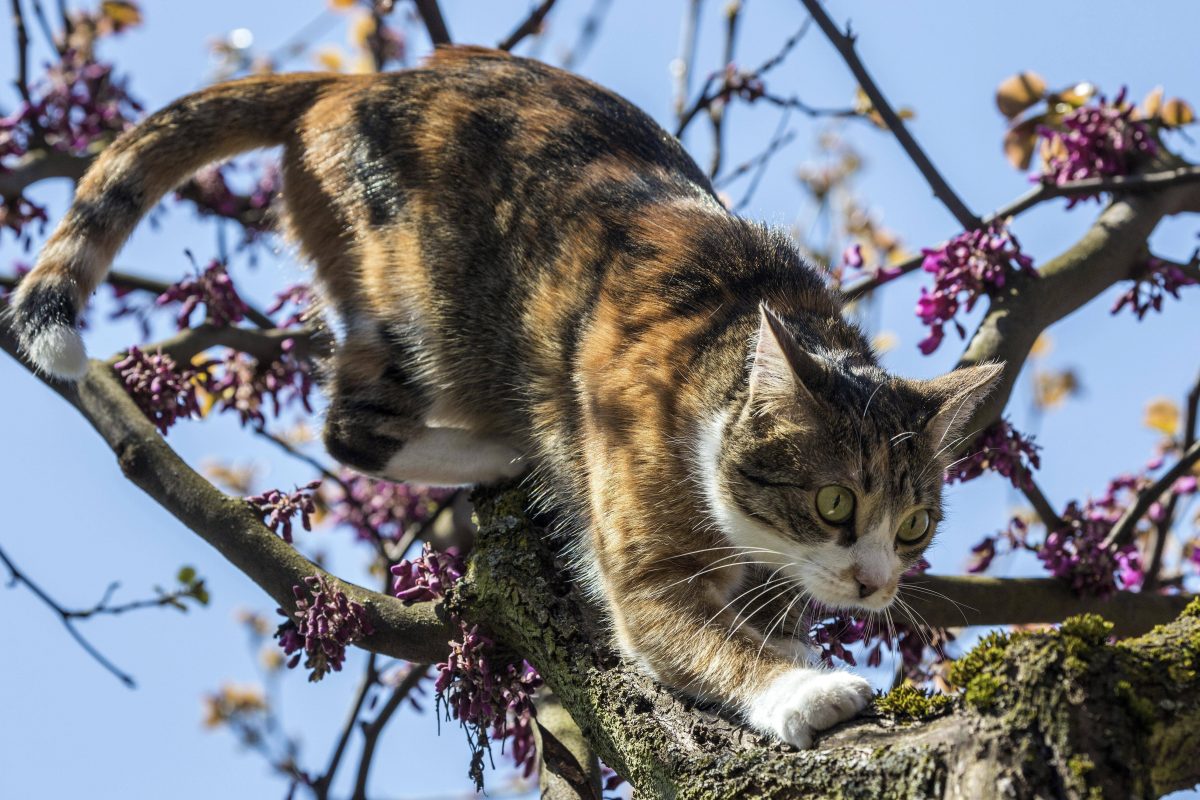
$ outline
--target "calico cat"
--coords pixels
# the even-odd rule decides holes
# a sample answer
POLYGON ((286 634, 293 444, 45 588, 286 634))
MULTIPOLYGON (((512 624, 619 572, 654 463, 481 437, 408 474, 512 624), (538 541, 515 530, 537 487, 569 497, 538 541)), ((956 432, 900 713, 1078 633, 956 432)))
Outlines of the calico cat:
POLYGON ((526 475, 541 500, 569 514, 581 579, 603 603, 623 654, 668 686, 739 710, 750 725, 800 747, 865 707, 873 693, 861 676, 809 666, 809 648, 790 628, 806 603, 878 613, 896 598, 899 577, 927 548, 941 515, 941 471, 965 421, 1002 371, 998 364, 977 365, 925 382, 894 377, 882 370, 860 330, 842 318, 839 298, 784 235, 729 214, 681 144, 630 103, 585 80, 536 62, 478 48, 441 48, 420 68, 380 75, 303 74, 255 77, 211 87, 156 112, 104 151, 79 185, 77 197, 14 298, 20 341, 34 364, 57 377, 78 378, 87 364, 75 320, 134 225, 166 192, 202 165, 251 148, 282 144, 287 230, 311 262, 336 333, 323 441, 332 457, 364 473, 392 480, 440 484, 486 483, 526 475))

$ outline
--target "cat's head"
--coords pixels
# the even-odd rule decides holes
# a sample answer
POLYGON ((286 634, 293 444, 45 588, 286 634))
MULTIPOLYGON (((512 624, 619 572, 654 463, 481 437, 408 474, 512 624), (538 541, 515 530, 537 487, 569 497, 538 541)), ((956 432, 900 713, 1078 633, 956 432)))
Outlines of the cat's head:
POLYGON ((744 561, 758 563, 773 578, 790 578, 816 601, 831 608, 880 610, 895 600, 901 575, 916 563, 930 543, 942 515, 942 475, 977 404, 987 395, 1002 373, 1002 365, 988 364, 960 369, 926 382, 892 377, 860 354, 808 351, 779 317, 763 306, 757 341, 750 351, 748 400, 712 427, 706 447, 707 494, 710 507, 733 546, 743 548, 744 561))

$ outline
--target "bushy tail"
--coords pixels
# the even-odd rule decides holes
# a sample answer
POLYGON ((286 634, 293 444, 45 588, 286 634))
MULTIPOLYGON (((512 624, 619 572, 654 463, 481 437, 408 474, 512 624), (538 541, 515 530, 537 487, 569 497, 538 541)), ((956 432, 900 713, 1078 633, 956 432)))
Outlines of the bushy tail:
POLYGON ((165 194, 206 164, 255 148, 283 143, 292 133, 300 116, 315 100, 322 89, 338 78, 327 73, 254 77, 217 85, 179 100, 152 115, 105 149, 81 180, 73 204, 42 251, 34 268, 20 283, 12 304, 19 343, 36 367, 59 378, 78 379, 86 372, 87 358, 77 327, 78 315, 99 283, 105 278, 114 257, 138 222, 165 194))

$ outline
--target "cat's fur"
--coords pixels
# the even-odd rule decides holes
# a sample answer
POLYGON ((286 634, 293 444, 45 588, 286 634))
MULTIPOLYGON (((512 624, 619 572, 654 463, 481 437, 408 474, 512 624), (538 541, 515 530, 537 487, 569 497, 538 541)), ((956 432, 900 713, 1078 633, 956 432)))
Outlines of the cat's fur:
POLYGON ((986 364, 923 382, 888 376, 859 330, 842 319, 839 299, 782 234, 730 215, 680 144, 629 103, 596 85, 541 64, 478 48, 445 48, 420 69, 373 76, 299 75, 256 77, 209 88, 157 112, 103 153, 81 183, 74 203, 15 296, 20 338, 32 361, 55 376, 78 377, 86 367, 75 319, 137 221, 173 186, 203 164, 254 147, 281 144, 289 231, 316 266, 317 285, 338 322, 324 441, 331 455, 358 470, 396 480, 457 484, 512 478, 534 464, 530 482, 573 521, 583 578, 604 601, 623 652, 669 686, 740 709, 752 725, 803 747, 815 733, 855 714, 872 696, 868 683, 849 673, 811 669, 790 625, 810 598, 831 607, 882 609, 895 597, 899 575, 921 555, 932 533, 910 548, 896 542, 896 528, 914 508, 940 518, 941 475, 949 445, 1000 369, 986 364), (829 526, 814 511, 814 492, 831 483, 854 490, 858 506, 848 525, 829 526))

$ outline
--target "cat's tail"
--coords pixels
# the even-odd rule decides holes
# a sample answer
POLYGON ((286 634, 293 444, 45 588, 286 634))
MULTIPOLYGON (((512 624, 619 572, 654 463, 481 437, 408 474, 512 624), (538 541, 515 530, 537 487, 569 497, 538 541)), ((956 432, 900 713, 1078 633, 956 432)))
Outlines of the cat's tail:
POLYGON ((19 346, 38 369, 57 377, 72 380, 82 377, 87 367, 86 353, 77 328, 78 315, 99 283, 105 278, 114 257, 138 222, 165 194, 205 165, 247 150, 284 143, 295 131, 298 119, 338 76, 318 73, 254 77, 216 85, 179 100, 152 115, 120 137, 95 160, 79 184, 73 204, 41 252, 34 269, 20 283, 11 305, 19 346))

